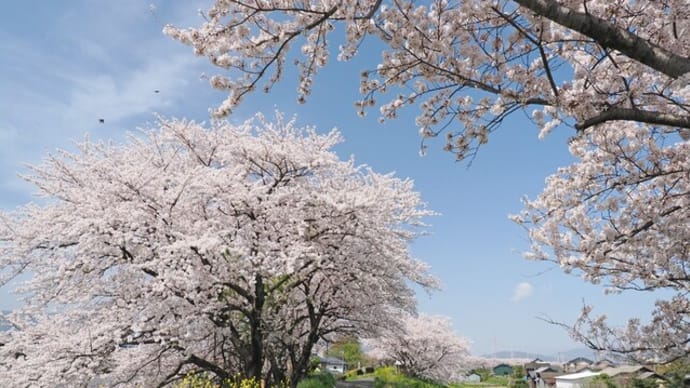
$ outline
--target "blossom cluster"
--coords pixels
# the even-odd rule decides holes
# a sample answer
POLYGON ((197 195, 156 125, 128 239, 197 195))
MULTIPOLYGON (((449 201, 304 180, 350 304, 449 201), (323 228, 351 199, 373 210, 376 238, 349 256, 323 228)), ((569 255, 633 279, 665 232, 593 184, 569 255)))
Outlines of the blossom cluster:
POLYGON ((301 128, 279 115, 274 123, 260 117, 236 126, 221 121, 209 129, 191 121, 162 120, 157 127, 133 136, 123 145, 85 141, 77 145, 79 152, 51 155, 27 177, 45 198, 45 204, 25 206, 12 213, 0 213, 0 267, 29 276, 23 287, 28 305, 9 316, 16 329, 2 334, 0 341, 0 386, 84 384, 102 379, 118 384, 167 384, 190 373, 205 372, 221 380, 239 374, 275 382, 296 381, 306 372, 314 343, 334 333, 372 333, 393 319, 390 310, 413 310, 415 301, 410 282, 426 287, 437 287, 426 266, 407 251, 429 212, 410 182, 341 160, 330 149, 342 139, 337 131, 319 135, 313 128, 301 128))

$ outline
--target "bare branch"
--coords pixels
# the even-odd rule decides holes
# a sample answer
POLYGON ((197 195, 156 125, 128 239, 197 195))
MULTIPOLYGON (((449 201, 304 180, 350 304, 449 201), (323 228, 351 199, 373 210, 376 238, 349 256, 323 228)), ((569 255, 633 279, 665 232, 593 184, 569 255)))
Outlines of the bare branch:
POLYGON ((583 131, 590 127, 610 121, 622 120, 625 121, 633 121, 651 124, 677 127, 690 128, 690 116, 681 116, 673 114, 669 114, 628 108, 614 108, 605 111, 594 117, 581 121, 574 126, 579 131, 583 131))
POLYGON ((588 13, 582 13, 561 5, 556 0, 514 0, 520 5, 531 10, 537 14, 565 27, 572 29, 591 38, 603 47, 617 50, 631 58, 673 78, 678 78, 690 72, 690 59, 680 56, 646 40, 608 21, 588 13))

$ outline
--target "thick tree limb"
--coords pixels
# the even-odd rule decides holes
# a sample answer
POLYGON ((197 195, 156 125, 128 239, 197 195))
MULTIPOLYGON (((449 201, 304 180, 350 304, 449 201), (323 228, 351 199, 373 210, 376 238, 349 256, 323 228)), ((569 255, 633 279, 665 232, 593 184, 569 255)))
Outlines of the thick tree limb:
POLYGON ((230 377, 227 371, 215 364, 193 354, 187 359, 186 363, 190 363, 202 368, 202 370, 212 371, 214 373, 222 380, 224 380, 230 377))
POLYGON ((650 124, 670 126, 675 127, 690 128, 690 116, 682 116, 642 110, 627 108, 614 108, 600 113, 600 114, 577 123, 575 127, 578 131, 582 131, 590 127, 609 121, 621 120, 640 122, 650 124))
POLYGON ((591 38, 603 47, 616 50, 637 61, 673 78, 678 78, 685 74, 690 72, 690 59, 675 54, 603 19, 593 15, 576 11, 570 8, 560 5, 556 0, 513 0, 518 4, 558 24, 576 31, 591 38))

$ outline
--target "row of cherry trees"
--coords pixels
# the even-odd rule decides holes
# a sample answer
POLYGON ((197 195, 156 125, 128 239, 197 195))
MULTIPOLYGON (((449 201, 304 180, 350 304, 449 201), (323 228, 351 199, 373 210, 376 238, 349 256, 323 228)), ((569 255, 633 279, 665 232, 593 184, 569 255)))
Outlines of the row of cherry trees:
POLYGON ((409 315, 399 317, 400 326, 384 331, 381 336, 366 341, 371 356, 383 362, 395 365, 408 375, 428 380, 446 383, 460 380, 462 376, 469 368, 469 342, 455 334, 450 319, 441 316, 409 315))
POLYGON ((298 100, 306 101, 319 70, 335 55, 339 61, 352 59, 371 37, 385 44, 379 62, 361 70, 361 99, 355 103, 360 114, 378 105, 382 120, 395 119, 402 108, 414 106, 420 110, 415 122, 425 141, 443 135, 446 149, 461 159, 472 158, 503 123, 516 113, 527 113, 544 137, 557 126, 573 128, 570 150, 576 161, 552 174, 539 198, 525 201, 525 210, 512 219, 526 227, 533 244, 527 258, 550 261, 592 283, 604 283, 611 292, 663 290, 671 298, 658 300, 650 322, 633 318, 625 329, 609 328, 604 317, 591 316, 591 306, 585 306, 580 320, 570 327, 573 335, 595 348, 613 350, 647 361, 662 361, 690 355, 690 262, 690 4, 684 0, 433 0, 421 3, 410 0, 254 0, 248 1, 216 0, 199 28, 166 27, 166 32, 227 72, 209 78, 213 87, 229 92, 229 96, 214 112, 225 116, 249 93, 257 89, 270 90, 293 61, 291 47, 300 48, 294 61, 300 74, 298 100), (343 42, 337 49, 329 47, 332 35, 344 32, 343 42))
POLYGON ((16 328, 0 337, 0 386, 84 386, 95 378, 114 384, 155 386, 173 383, 189 372, 205 372, 219 380, 239 375, 265 380, 269 387, 287 381, 294 385, 307 373, 315 343, 339 335, 373 336, 396 323, 403 311, 414 312, 415 298, 409 284, 437 287, 425 264, 411 257, 407 247, 425 217, 430 215, 409 181, 376 173, 351 161, 341 161, 330 149, 341 140, 337 132, 320 135, 311 128, 298 128, 278 115, 275 124, 261 118, 236 126, 221 122, 210 128, 186 121, 160 121, 159 126, 121 145, 83 141, 78 152, 53 154, 27 177, 47 199, 44 205, 29 205, 0 217, 0 265, 7 270, 34 274, 24 287, 29 296, 27 306, 10 317, 16 328))
MULTIPOLYGON (((32 274, 24 289, 28 304, 10 317, 17 329, 0 336, 0 382, 13 386, 85 385, 96 376, 123 385, 168 385, 190 371, 204 371, 221 380, 233 373, 295 384, 304 373, 315 342, 335 334, 382 335, 415 306, 409 282, 435 287, 425 265, 411 257, 406 247, 429 212, 410 183, 337 158, 330 148, 339 140, 337 133, 321 135, 278 118, 273 124, 261 119, 236 126, 220 122, 207 129, 189 121, 160 121, 159 126, 122 144, 82 142, 77 153, 58 152, 26 176, 45 197, 43 203, 0 214, 0 266, 3 283, 19 274, 32 274)), ((166 28, 166 32, 229 72, 210 78, 212 85, 230 93, 214 113, 228 115, 246 94, 258 89, 270 90, 284 72, 291 46, 298 45, 299 99, 306 101, 318 69, 326 65, 332 53, 328 37, 341 30, 346 35, 336 57, 350 60, 369 36, 386 44, 379 63, 362 72, 360 114, 378 105, 383 119, 394 119, 404 107, 419 106, 417 125, 423 138, 445 137, 445 149, 461 158, 472 158, 511 114, 526 111, 544 136, 559 125, 573 128, 570 150, 577 161, 551 175, 541 196, 525 202, 525 210, 512 218, 527 229, 533 245, 528 258, 549 261, 615 291, 664 289, 674 295, 659 301, 649 324, 634 318, 625 329, 612 329, 587 306, 571 333, 593 347, 610 349, 657 362, 690 354, 689 300, 690 198, 690 7, 685 0, 642 1, 626 0, 434 0, 420 4, 409 0, 306 1, 276 0, 216 0, 199 29, 166 28)), ((434 377, 418 359, 418 374, 434 377)), ((402 332, 414 335, 414 324, 402 332)))

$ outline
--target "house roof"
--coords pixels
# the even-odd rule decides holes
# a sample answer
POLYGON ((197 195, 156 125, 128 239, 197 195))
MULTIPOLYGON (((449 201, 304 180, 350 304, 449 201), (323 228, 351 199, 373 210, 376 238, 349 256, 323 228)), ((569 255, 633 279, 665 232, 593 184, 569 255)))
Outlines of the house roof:
POLYGON ((596 376, 602 373, 603 372, 582 371, 584 372, 580 372, 566 375, 556 376, 557 381, 558 380, 575 380, 596 376))
POLYGON ((567 364, 575 364, 580 363, 593 364, 593 361, 584 357, 577 357, 567 362, 567 364))
POLYGON ((319 357, 320 362, 324 364, 335 365, 346 365, 345 361, 337 358, 331 357, 319 357))
POLYGON ((620 374, 630 374, 635 373, 654 372, 642 365, 623 365, 621 366, 604 368, 601 372, 609 376, 613 377, 620 374))
POLYGON ((664 379, 663 376, 661 376, 654 372, 650 371, 651 372, 646 372, 640 373, 637 377, 640 379, 646 379, 651 378, 660 379, 664 379))
POLYGON ((544 366, 537 369, 533 372, 539 373, 550 372, 559 372, 560 370, 551 366, 552 365, 547 365, 549 366, 544 366))
POLYGON ((588 365, 582 365, 580 366, 575 368, 570 371, 574 373, 588 371, 592 371, 592 367, 588 365))
POLYGON ((546 361, 544 361, 538 358, 524 364, 525 367, 532 367, 541 366, 550 365, 550 363, 546 361))
POLYGON ((594 364, 591 365, 596 367, 605 365, 609 367, 612 367, 617 365, 617 363, 609 359, 605 359, 607 358, 596 361, 594 364))

